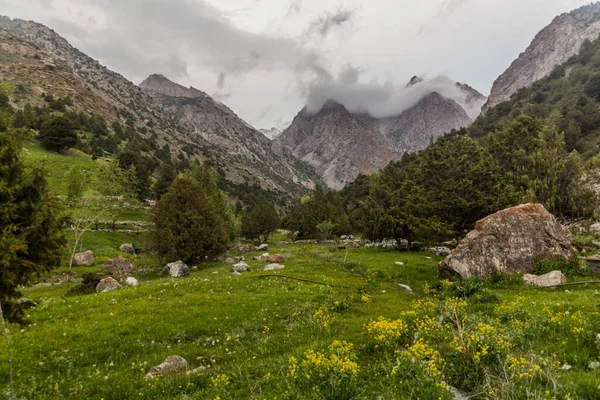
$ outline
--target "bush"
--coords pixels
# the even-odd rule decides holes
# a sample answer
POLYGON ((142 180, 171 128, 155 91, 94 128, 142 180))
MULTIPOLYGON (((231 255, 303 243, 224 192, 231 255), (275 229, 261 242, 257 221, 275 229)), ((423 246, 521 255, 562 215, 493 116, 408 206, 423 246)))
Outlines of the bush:
POLYGON ((108 275, 104 273, 94 272, 84 273, 82 282, 68 290, 66 294, 67 296, 71 296, 84 295, 91 294, 96 292, 96 287, 100 281, 108 276, 108 275))
POLYGON ((53 116, 42 125, 39 136, 40 143, 47 149, 59 152, 75 146, 77 143, 77 135, 75 131, 75 125, 68 119, 62 116, 53 116))
POLYGON ((540 259, 536 260, 534 267, 531 273, 537 275, 542 275, 557 270, 562 272, 566 276, 578 276, 587 275, 587 270, 584 263, 580 261, 576 256, 569 260, 563 258, 555 260, 550 258, 540 259))

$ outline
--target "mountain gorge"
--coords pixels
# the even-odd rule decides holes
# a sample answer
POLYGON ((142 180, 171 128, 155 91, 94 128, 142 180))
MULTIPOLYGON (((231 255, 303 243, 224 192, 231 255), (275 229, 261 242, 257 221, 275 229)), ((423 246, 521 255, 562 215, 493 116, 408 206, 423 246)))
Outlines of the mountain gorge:
POLYGON ((0 80, 8 84, 15 107, 22 108, 26 103, 43 106, 46 93, 58 97, 68 97, 73 101, 70 110, 98 115, 111 122, 119 122, 131 127, 139 143, 144 143, 141 150, 148 158, 156 158, 160 151, 165 151, 173 161, 205 161, 217 171, 222 184, 230 193, 245 194, 247 186, 259 188, 280 199, 307 192, 316 178, 310 167, 295 159, 275 154, 270 150, 270 141, 223 105, 199 90, 178 85, 159 75, 152 75, 139 87, 81 52, 52 30, 38 23, 0 17, 0 80))
MULTIPOLYGON (((434 91, 427 94, 412 107, 394 116, 377 118, 366 112, 351 112, 343 105, 334 101, 330 101, 316 113, 310 113, 306 107, 295 117, 291 125, 274 140, 274 149, 281 154, 290 154, 312 165, 330 188, 339 189, 356 178, 360 174, 369 174, 382 168, 393 160, 399 159, 404 153, 422 150, 433 140, 453 130, 470 125, 472 120, 466 110, 470 111, 473 116, 477 116, 477 111, 485 101, 485 97, 468 85, 457 83, 456 87, 460 92, 462 105, 452 99, 445 97, 434 91)), ((415 76, 410 81, 406 87, 426 84, 423 79, 415 76)))

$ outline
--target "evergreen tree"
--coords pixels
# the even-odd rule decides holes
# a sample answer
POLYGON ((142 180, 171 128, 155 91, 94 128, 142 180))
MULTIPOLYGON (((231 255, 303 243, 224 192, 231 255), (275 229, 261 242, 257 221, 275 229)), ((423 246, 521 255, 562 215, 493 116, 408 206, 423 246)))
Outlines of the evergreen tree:
POLYGON ((58 266, 65 243, 61 230, 65 222, 59 215, 56 199, 50 196, 46 184, 45 178, 41 170, 37 169, 30 170, 25 167, 19 155, 22 145, 19 138, 24 136, 26 132, 11 131, 0 134, 0 300, 8 318, 15 321, 21 321, 22 311, 17 308, 14 300, 21 296, 18 286, 27 284, 33 276, 44 273, 58 266))
POLYGON ((168 163, 163 163, 160 167, 158 171, 158 177, 157 181, 153 184, 153 192, 156 198, 160 198, 164 193, 166 193, 169 187, 176 178, 178 174, 176 168, 172 164, 168 163))
POLYGON ((40 143, 47 149, 55 151, 57 153, 75 146, 77 142, 77 136, 74 124, 68 119, 62 116, 51 116, 41 127, 39 137, 40 143))
POLYGON ((263 242, 267 242, 269 235, 279 227, 280 221, 277 211, 273 205, 269 202, 263 194, 259 195, 255 204, 247 211, 242 214, 242 235, 247 238, 252 239, 258 238, 263 242))

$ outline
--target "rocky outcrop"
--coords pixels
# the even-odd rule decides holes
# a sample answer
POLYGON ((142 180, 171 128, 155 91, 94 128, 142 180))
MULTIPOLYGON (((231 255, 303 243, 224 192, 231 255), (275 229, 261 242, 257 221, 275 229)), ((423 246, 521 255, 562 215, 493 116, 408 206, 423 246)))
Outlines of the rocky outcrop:
POLYGON ((508 100, 518 89, 528 86, 551 73, 555 67, 565 62, 572 56, 578 53, 585 40, 596 40, 600 33, 600 3, 595 3, 556 17, 551 23, 538 33, 529 46, 493 84, 490 95, 482 110, 483 112, 500 103, 508 100))
MULTIPOLYGON (((291 154, 313 166, 328 187, 339 190, 348 183, 354 181, 359 174, 370 174, 386 166, 390 161, 399 159, 405 152, 414 152, 424 149, 431 141, 452 130, 470 125, 472 120, 465 110, 475 109, 477 113, 485 97, 467 85, 457 84, 457 100, 444 97, 436 92, 428 92, 412 107, 393 117, 376 118, 367 113, 350 112, 343 104, 329 100, 317 113, 311 112, 306 107, 295 117, 291 125, 273 141, 273 149, 280 154, 291 154)), ((415 77, 409 83, 408 87, 425 84, 422 79, 415 77)))
POLYGON ((464 278, 473 277, 485 278, 495 273, 522 274, 529 272, 533 267, 536 259, 547 258, 564 258, 569 259, 575 256, 575 251, 574 247, 575 237, 565 228, 540 204, 524 204, 497 212, 477 222, 474 230, 469 233, 446 259, 440 263, 439 268, 440 274, 444 276, 458 274, 464 278))

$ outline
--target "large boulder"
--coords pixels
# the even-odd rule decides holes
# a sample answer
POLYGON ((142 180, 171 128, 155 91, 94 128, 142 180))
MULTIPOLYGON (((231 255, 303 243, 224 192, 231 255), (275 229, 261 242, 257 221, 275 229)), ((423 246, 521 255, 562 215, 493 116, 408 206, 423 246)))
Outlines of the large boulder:
POLYGON ((524 274, 523 279, 526 283, 538 286, 539 287, 549 287, 564 284, 568 281, 562 272, 557 270, 558 271, 552 271, 548 273, 541 275, 524 274))
POLYGON ((180 260, 178 261, 167 264, 167 268, 169 269, 169 275, 172 277, 183 277, 189 275, 190 271, 187 265, 181 261, 180 260))
POLYGON ((130 254, 135 254, 135 250, 134 246, 130 243, 124 243, 119 247, 120 251, 130 254))
POLYGON ((88 251, 77 253, 73 256, 73 264, 79 266, 90 266, 94 264, 94 255, 92 251, 88 249, 88 251))
POLYGON ((121 285, 115 279, 111 277, 108 277, 101 280, 100 280, 96 287, 96 292, 101 293, 108 292, 114 290, 120 289, 121 285))
POLYGON ((187 370, 188 364, 186 360, 182 357, 177 355, 173 355, 166 358, 162 363, 151 368, 145 376, 146 379, 153 379, 158 376, 162 375, 173 374, 184 372, 187 370))
POLYGON ((232 271, 235 272, 247 272, 249 268, 249 267, 247 263, 243 261, 241 261, 238 263, 233 265, 232 267, 232 271))
POLYGON ((133 264, 126 259, 121 256, 117 256, 117 257, 106 262, 102 267, 102 268, 112 276, 118 278, 122 278, 132 274, 131 273, 135 270, 133 264))
POLYGON ((477 222, 474 230, 467 235, 447 258, 438 265, 441 276, 448 276, 456 273, 465 278, 473 276, 483 278, 495 273, 522 274, 529 272, 533 268, 535 259, 552 258, 562 258, 571 259, 577 253, 574 247, 575 237, 568 229, 564 228, 541 204, 524 204, 497 212, 477 222))

